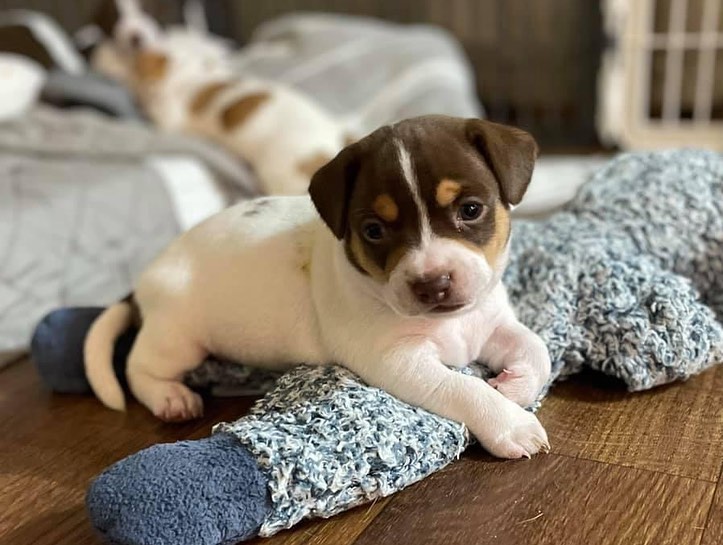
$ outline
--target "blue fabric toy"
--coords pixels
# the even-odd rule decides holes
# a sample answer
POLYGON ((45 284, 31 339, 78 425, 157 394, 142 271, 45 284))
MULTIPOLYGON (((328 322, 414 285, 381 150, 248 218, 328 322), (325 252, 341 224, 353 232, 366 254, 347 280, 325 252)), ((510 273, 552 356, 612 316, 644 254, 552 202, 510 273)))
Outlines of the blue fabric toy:
MULTIPOLYGON (((563 211, 540 223, 519 222, 514 226, 510 265, 504 279, 519 317, 547 342, 553 364, 551 381, 575 373, 585 366, 622 379, 633 392, 691 376, 723 360, 723 329, 718 321, 723 315, 723 156, 695 150, 622 155, 596 174, 563 211)), ((163 544, 228 545, 258 535, 269 536, 308 517, 326 517, 399 490, 445 466, 459 456, 470 441, 465 427, 400 402, 385 393, 360 383, 351 373, 339 367, 311 368, 301 366, 282 376, 251 413, 234 422, 217 425, 211 438, 153 446, 114 464, 93 481, 87 496, 88 513, 95 528, 113 543, 128 545, 163 544)), ((99 309, 65 309, 49 315, 37 328, 32 354, 47 383, 59 391, 78 391, 87 388, 82 375, 82 338, 99 309)), ((243 367, 209 363, 191 378, 193 383, 222 384, 248 380, 249 372, 243 367)), ((120 375, 122 357, 132 338, 121 339, 117 352, 120 375)), ((466 372, 484 376, 484 367, 473 363, 466 372)))

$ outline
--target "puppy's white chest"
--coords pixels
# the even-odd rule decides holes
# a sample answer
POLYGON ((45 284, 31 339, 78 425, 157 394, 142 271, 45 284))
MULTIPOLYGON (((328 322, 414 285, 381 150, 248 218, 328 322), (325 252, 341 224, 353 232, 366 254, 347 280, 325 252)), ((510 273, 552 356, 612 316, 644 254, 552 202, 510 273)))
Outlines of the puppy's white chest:
POLYGON ((438 328, 433 331, 430 336, 432 341, 437 347, 441 361, 447 366, 462 367, 477 359, 484 343, 489 337, 492 331, 491 319, 479 312, 475 311, 457 319, 446 321, 438 328))
POLYGON ((436 346, 441 360, 446 366, 463 367, 478 359, 485 345, 497 327, 511 311, 504 286, 500 283, 489 293, 480 306, 468 313, 451 319, 440 320, 437 327, 428 333, 436 346))

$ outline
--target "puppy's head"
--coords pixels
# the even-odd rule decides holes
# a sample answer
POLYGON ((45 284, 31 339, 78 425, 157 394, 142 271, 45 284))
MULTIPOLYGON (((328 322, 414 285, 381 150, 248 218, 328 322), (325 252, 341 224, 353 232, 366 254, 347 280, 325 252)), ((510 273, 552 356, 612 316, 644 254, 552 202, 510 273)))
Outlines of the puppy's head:
POLYGON ((160 27, 156 20, 144 10, 141 2, 137 0, 116 0, 118 11, 118 19, 112 31, 113 40, 122 53, 129 54, 155 44, 159 39, 161 32, 160 27))
POLYGON ((479 303, 500 278, 506 263, 510 226, 509 209, 520 202, 529 184, 537 151, 535 140, 525 131, 477 119, 463 119, 440 116, 424 116, 382 128, 343 150, 313 176, 310 187, 311 197, 321 217, 337 238, 343 241, 347 258, 359 272, 374 280, 387 304, 402 315, 442 315, 469 310, 479 303))
POLYGON ((223 77, 229 75, 228 56, 229 48, 225 42, 209 35, 203 35, 191 29, 179 28, 170 28, 148 47, 140 47, 134 55, 133 68, 133 78, 137 87, 141 89, 162 86, 175 87, 196 85, 198 81, 216 77, 223 77))
POLYGON ((106 76, 130 87, 136 84, 135 64, 137 57, 157 45, 162 35, 161 28, 154 18, 144 10, 140 0, 108 0, 103 3, 95 19, 95 25, 104 37, 93 50, 90 56, 90 62, 94 69, 106 76))

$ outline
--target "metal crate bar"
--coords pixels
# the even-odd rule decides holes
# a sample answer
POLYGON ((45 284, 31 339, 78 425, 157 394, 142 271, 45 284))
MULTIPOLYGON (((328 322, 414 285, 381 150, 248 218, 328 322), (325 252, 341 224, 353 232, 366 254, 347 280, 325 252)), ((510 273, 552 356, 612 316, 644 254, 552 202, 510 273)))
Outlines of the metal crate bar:
POLYGON ((678 124, 680 118, 680 112, 684 55, 684 50, 676 39, 685 33, 685 23, 687 8, 687 0, 672 0, 669 17, 668 41, 666 49, 666 59, 664 85, 662 117, 666 123, 678 124))
POLYGON ((704 8, 702 14, 700 41, 698 45, 699 50, 694 111, 694 118, 696 122, 709 124, 711 120, 714 88, 715 84, 715 72, 716 40, 705 40, 709 36, 716 36, 718 42, 723 43, 723 29, 717 34, 717 24, 721 0, 705 0, 704 8))

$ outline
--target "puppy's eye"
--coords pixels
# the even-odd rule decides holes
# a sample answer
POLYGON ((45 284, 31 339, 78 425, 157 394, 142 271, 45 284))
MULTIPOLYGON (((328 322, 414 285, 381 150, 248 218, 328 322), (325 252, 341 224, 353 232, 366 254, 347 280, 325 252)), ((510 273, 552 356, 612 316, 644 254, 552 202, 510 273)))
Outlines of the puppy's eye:
POLYGON ((381 222, 374 220, 368 220, 363 223, 362 228, 362 233, 365 239, 370 242, 375 243, 379 242, 384 238, 385 234, 385 229, 381 222))
POLYGON ((467 222, 472 222, 480 218, 483 211, 483 205, 481 202, 474 200, 467 200, 461 204, 458 210, 458 216, 460 221, 467 222))

